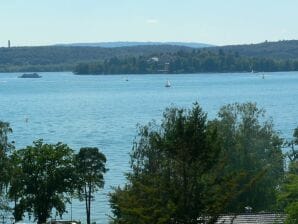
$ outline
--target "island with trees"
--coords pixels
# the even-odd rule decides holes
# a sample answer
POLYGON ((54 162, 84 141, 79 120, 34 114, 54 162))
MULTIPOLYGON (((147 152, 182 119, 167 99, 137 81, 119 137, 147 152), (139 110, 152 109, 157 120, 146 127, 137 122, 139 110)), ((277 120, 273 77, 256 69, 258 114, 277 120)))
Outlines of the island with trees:
POLYGON ((98 62, 86 63, 79 63, 75 68, 73 72, 80 75, 89 74, 97 75, 104 74, 159 74, 163 73, 176 74, 203 73, 219 73, 242 72, 265 72, 288 71, 294 71, 298 70, 298 60, 290 60, 266 58, 261 58, 241 56, 237 53, 226 53, 222 50, 215 52, 200 50, 192 50, 191 52, 179 51, 175 53, 163 54, 147 56, 129 57, 123 58, 115 57, 98 62))

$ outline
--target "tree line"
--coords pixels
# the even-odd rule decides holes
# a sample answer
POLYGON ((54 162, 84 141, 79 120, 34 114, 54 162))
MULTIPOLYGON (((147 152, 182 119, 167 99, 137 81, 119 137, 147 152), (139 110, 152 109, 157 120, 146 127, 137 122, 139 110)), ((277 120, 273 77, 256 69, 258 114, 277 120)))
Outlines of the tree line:
POLYGON ((0 72, 38 72, 61 71, 72 71, 79 62, 92 62, 105 60, 116 56, 120 58, 139 56, 147 56, 152 54, 171 53, 181 50, 186 51, 191 51, 191 48, 180 46, 163 45, 161 46, 145 46, 123 47, 112 48, 96 47, 72 46, 51 46, 29 47, 22 47, 0 48, 0 72))
MULTIPOLYGON (((175 64, 175 62, 170 60, 172 53, 177 59, 177 65, 170 71, 175 73, 210 72, 228 72, 251 71, 252 69, 258 71, 286 71, 297 70, 297 65, 293 65, 295 60, 298 60, 298 40, 292 40, 288 41, 268 42, 257 44, 224 46, 220 47, 208 47, 200 50, 203 52, 217 54, 221 51, 228 55, 240 55, 243 59, 243 61, 236 58, 237 64, 229 65, 230 61, 225 62, 224 58, 200 57, 193 57, 189 55, 185 59, 203 60, 201 65, 196 62, 191 62, 185 63, 183 59, 178 56, 184 53, 191 54, 194 48, 181 46, 167 45, 150 45, 111 48, 107 47, 73 46, 58 46, 22 47, 0 48, 0 72, 38 72, 61 71, 76 71, 75 66, 81 63, 92 64, 103 64, 105 60, 108 61, 117 58, 121 60, 122 67, 132 66, 124 59, 129 61, 132 57, 140 61, 142 57, 146 57, 145 61, 151 57, 161 57, 161 55, 168 55, 164 62, 171 62, 175 64), (208 63, 213 63, 218 67, 215 69, 208 68, 208 63), (204 58, 214 62, 203 62, 204 58), (180 63, 184 63, 185 68, 180 63), (202 64, 207 63, 206 67, 202 64), (253 65, 258 67, 251 68, 253 65), (249 60, 249 63, 244 61, 249 60)), ((149 69, 148 67, 145 72, 140 63, 140 68, 131 69, 125 68, 117 68, 119 73, 135 73, 137 69, 139 74, 148 73, 155 73, 159 71, 149 69)), ((115 72, 111 72, 106 67, 103 73, 110 74, 115 74, 115 72)), ((95 73, 99 70, 93 70, 94 65, 92 65, 89 72, 95 73)), ((164 70, 164 66, 160 64, 158 70, 164 70)), ((115 70, 117 65, 112 63, 115 70)))
POLYGON ((107 171, 105 166, 106 162, 106 157, 95 147, 87 147, 81 148, 77 154, 68 146, 60 142, 56 144, 51 144, 45 143, 41 140, 34 141, 32 146, 17 150, 14 148, 13 144, 9 142, 7 137, 12 130, 7 122, 0 122, 0 199, 0 210, 12 213, 16 222, 23 219, 25 213, 34 217, 38 224, 45 223, 55 209, 55 215, 62 216, 66 211, 66 204, 71 202, 71 198, 75 197, 85 202, 86 220, 87 224, 91 224, 91 202, 94 198, 94 193, 104 186, 104 175, 107 171))
POLYGON ((259 57, 278 59, 298 59, 298 40, 283 40, 275 42, 265 41, 261 43, 255 44, 232 45, 216 47, 209 48, 209 50, 213 51, 217 51, 220 49, 226 52, 237 52, 241 55, 243 56, 254 57, 259 57))
POLYGON ((187 51, 180 51, 172 53, 163 53, 154 55, 146 56, 124 57, 126 58, 114 57, 96 62, 79 63, 75 68, 73 72, 76 74, 133 74, 153 74, 168 73, 172 74, 179 73, 177 74, 190 73, 206 73, 215 72, 219 73, 228 72, 264 72, 287 71, 294 71, 298 70, 298 60, 263 58, 242 56, 237 53, 227 52, 220 49, 216 52, 214 52, 207 50, 202 50, 187 51))
POLYGON ((275 130, 271 119, 266 117, 265 110, 257 108, 256 104, 251 103, 241 104, 232 104, 222 107, 214 120, 208 120, 207 115, 196 102, 191 109, 172 107, 165 110, 162 121, 158 123, 153 121, 144 126, 140 126, 131 151, 131 171, 126 174, 127 183, 122 187, 116 187, 110 194, 110 202, 114 217, 111 223, 120 224, 143 223, 169 224, 215 223, 221 214, 234 214, 243 213, 246 207, 251 207, 253 212, 280 212, 284 211, 288 213, 286 223, 296 223, 298 219, 298 185, 297 178, 298 152, 295 148, 298 144, 298 128, 294 130, 293 141, 285 142, 275 130), (282 154, 282 148, 290 146, 291 150, 287 154, 282 154), (290 159, 289 169, 284 169, 285 162, 289 161, 286 157, 290 159))
MULTIPOLYGON (((215 119, 210 120, 199 104, 195 103, 191 109, 172 107, 165 109, 161 122, 152 121, 146 125, 138 126, 137 132, 130 155, 131 172, 126 173, 126 183, 122 186, 115 186, 109 195, 112 212, 111 223, 118 224, 168 224, 215 223, 221 214, 242 213, 246 207, 251 207, 254 212, 284 212, 288 213, 286 223, 295 223, 298 219, 298 128, 294 129, 293 140, 285 141, 274 128, 272 120, 266 116, 265 111, 257 107, 255 103, 231 104, 222 107, 215 119), (281 151, 286 147, 287 153, 281 151)), ((12 130, 8 123, 0 122, 0 135, 1 209, 9 208, 5 201, 13 201, 13 214, 17 221, 22 218, 24 212, 31 213, 40 224, 50 217, 53 209, 61 216, 65 211, 65 204, 70 202, 70 197, 75 195, 85 202, 87 224, 91 222, 91 202, 94 198, 94 193, 104 186, 104 180, 106 157, 96 148, 82 148, 77 154, 64 143, 48 144, 40 140, 23 149, 16 150, 13 143, 7 139, 12 130)))

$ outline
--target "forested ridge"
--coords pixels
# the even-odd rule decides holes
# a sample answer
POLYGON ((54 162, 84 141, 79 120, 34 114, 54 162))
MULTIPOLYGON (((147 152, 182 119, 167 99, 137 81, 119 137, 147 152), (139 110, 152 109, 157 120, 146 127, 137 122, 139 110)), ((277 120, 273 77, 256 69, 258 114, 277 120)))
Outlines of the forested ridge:
POLYGON ((95 74, 142 73, 160 73, 164 72, 179 73, 220 72, 226 72, 269 71, 290 71, 297 70, 298 64, 298 40, 288 40, 290 41, 266 42, 258 44, 236 45, 217 47, 210 47, 198 49, 183 46, 165 45, 149 45, 111 48, 105 47, 71 46, 58 46, 24 47, 0 48, 0 72, 27 72, 60 71, 74 71, 79 74, 95 74), (83 70, 82 64, 86 67, 83 70), (171 63, 166 66, 165 63, 171 63))
POLYGON ((180 46, 162 45, 164 46, 147 46, 125 47, 114 48, 67 46, 53 46, 31 47, 22 47, 0 48, 0 72, 23 72, 27 71, 31 72, 36 71, 36 72, 43 71, 72 71, 77 64, 83 62, 99 62, 116 56, 120 58, 131 57, 144 56, 153 54, 177 52, 177 51, 182 50, 187 52, 193 50, 191 48, 180 46))
POLYGON ((98 62, 79 63, 76 67, 73 73, 80 74, 149 74, 168 73, 173 74, 196 73, 203 73, 216 72, 220 73, 227 72, 264 72, 287 71, 293 71, 298 70, 298 60, 288 60, 265 58, 249 57, 241 56, 237 53, 226 53, 221 49, 217 52, 212 52, 205 50, 194 50, 190 52, 180 51, 172 53, 153 55, 150 57, 144 56, 120 58, 121 57, 115 57, 98 62))
POLYGON ((274 42, 265 41, 261 43, 255 44, 233 45, 228 46, 216 47, 209 48, 209 50, 215 52, 221 49, 222 50, 226 52, 237 52, 241 55, 243 56, 254 57, 262 57, 276 59, 298 59, 298 40, 284 40, 280 41, 274 42))

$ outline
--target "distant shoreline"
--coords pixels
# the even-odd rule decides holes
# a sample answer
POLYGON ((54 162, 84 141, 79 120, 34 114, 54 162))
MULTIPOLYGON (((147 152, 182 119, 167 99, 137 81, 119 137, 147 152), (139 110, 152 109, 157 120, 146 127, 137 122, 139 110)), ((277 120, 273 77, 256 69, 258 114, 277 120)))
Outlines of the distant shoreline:
MULTIPOLYGON (((147 73, 141 74, 135 73, 125 74, 121 73, 117 74, 76 74, 71 71, 49 71, 35 72, 38 73, 42 73, 40 74, 47 73, 70 73, 70 75, 81 76, 124 76, 129 75, 127 76, 134 75, 144 76, 157 75, 197 75, 195 74, 199 75, 206 74, 206 75, 219 74, 225 75, 226 74, 235 74, 235 75, 239 74, 243 74, 260 75, 268 73, 293 73, 298 72, 298 70, 294 70, 296 71, 280 71, 260 72, 255 72, 255 73, 243 71, 235 72, 209 72, 189 73, 147 73)), ((3 74, 12 74, 19 75, 24 73, 31 72, 32 71, 18 72, 4 72, 0 71, 0 76, 3 74)))
POLYGON ((196 48, 172 45, 147 45, 119 47, 112 48, 79 46, 53 46, 0 48, 0 72, 4 73, 13 72, 67 72, 71 71, 81 74, 159 74, 161 70, 167 70, 172 74, 221 73, 238 73, 254 71, 265 72, 294 71, 298 71, 298 40, 287 40, 289 41, 267 42, 257 44, 224 46, 218 47, 196 48), (78 66, 82 64, 89 66, 88 71, 78 71, 78 66), (164 67, 169 62, 169 69, 164 67))

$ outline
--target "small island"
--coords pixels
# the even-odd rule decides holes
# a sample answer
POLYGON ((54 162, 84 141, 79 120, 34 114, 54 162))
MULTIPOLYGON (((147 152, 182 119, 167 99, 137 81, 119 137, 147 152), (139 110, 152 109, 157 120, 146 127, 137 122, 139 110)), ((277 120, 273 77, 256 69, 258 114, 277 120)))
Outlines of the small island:
POLYGON ((23 74, 20 76, 17 77, 20 78, 40 78, 43 76, 38 75, 40 74, 34 73, 28 73, 26 74, 27 73, 23 74))

